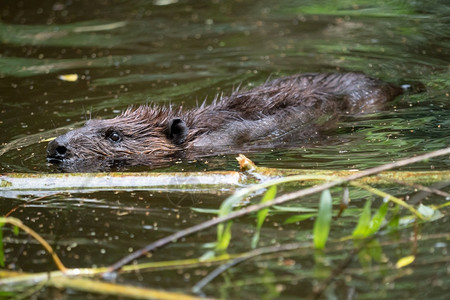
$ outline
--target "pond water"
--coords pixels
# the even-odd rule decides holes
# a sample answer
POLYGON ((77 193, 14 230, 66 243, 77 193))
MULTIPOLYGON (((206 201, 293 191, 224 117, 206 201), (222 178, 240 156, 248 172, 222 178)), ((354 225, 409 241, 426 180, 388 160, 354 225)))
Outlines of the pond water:
MULTIPOLYGON (((449 146, 450 141, 449 66, 450 7, 446 1, 250 1, 104 0, 32 1, 2 0, 0 4, 0 126, 2 134, 0 153, 0 172, 49 173, 59 172, 45 160, 46 140, 82 124, 89 118, 111 118, 132 104, 169 103, 191 107, 220 93, 229 94, 235 86, 251 87, 259 85, 269 78, 307 72, 359 71, 398 84, 425 84, 426 92, 401 96, 376 113, 342 119, 335 130, 325 139, 313 145, 291 149, 275 149, 246 154, 258 165, 277 168, 342 169, 363 169, 449 146)), ((192 207, 217 209, 232 190, 193 193, 166 191, 100 192, 54 195, 24 206, 32 196, 1 197, 0 208, 3 215, 17 208, 11 215, 20 219, 49 240, 68 267, 106 266, 113 263, 128 253, 169 234, 210 219, 211 215, 193 211, 192 207)), ((403 240, 413 234, 411 229, 398 233, 398 246, 394 237, 384 237, 383 259, 369 271, 355 260, 345 276, 339 276, 324 296, 331 298, 367 299, 399 297, 445 299, 449 289, 448 216, 426 225, 421 229, 427 237, 419 244, 417 263, 406 270, 383 269, 382 265, 407 255, 413 246, 403 240), (432 238, 439 233, 447 238, 432 238)), ((229 298, 289 298, 310 296, 318 281, 312 252, 302 252, 265 260, 254 260, 238 265, 205 287, 206 296, 229 298)), ((6 269, 40 272, 56 269, 43 249, 25 234, 15 237, 5 228, 6 269)), ((202 269, 133 273, 119 276, 117 282, 189 293, 191 287, 212 269, 206 267, 202 269)), ((262 245, 310 240, 313 219, 299 224, 281 225, 289 214, 273 214, 261 234, 262 245)), ((206 251, 201 245, 215 240, 215 231, 211 229, 154 253, 152 261, 199 257, 206 251)), ((154 171, 217 170, 238 170, 234 154, 187 162, 154 171)), ((252 235, 254 218, 241 218, 232 225, 235 238, 231 252, 247 251, 252 235)), ((36 298, 77 299, 96 295, 45 288, 35 294, 36 298)), ((407 170, 449 170, 450 163, 447 156, 403 168, 407 170)), ((339 221, 332 225, 331 237, 338 238, 353 231, 357 216, 339 221)), ((328 265, 336 265, 347 255, 346 250, 336 248, 327 255, 328 265)), ((301 200, 317 208, 317 197, 301 200)), ((354 209, 362 207, 364 200, 353 203, 354 209)), ((130 171, 145 171, 141 166, 130 171)))

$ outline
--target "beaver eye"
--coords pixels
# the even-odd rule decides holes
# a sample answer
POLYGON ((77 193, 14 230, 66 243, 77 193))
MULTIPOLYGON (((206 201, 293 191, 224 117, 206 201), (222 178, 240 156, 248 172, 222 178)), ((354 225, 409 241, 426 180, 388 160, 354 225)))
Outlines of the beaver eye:
POLYGON ((121 136, 117 131, 111 130, 106 133, 106 137, 110 140, 114 142, 119 142, 121 140, 121 136))

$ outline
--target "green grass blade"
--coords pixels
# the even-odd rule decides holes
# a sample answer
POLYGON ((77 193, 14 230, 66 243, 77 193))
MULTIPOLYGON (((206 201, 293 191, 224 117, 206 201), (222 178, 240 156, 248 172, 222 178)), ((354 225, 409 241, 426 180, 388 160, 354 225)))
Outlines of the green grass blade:
POLYGON ((225 223, 224 227, 220 240, 218 240, 215 250, 218 251, 223 251, 227 249, 231 240, 232 235, 231 232, 231 226, 233 222, 232 221, 228 221, 230 222, 225 223))
POLYGON ((290 224, 303 221, 311 218, 317 215, 317 213, 307 213, 309 214, 305 214, 295 215, 288 218, 284 221, 284 224, 290 224))
POLYGON ((373 217, 370 223, 369 230, 369 235, 373 234, 377 232, 381 226, 383 222, 388 209, 388 203, 387 201, 381 205, 373 217))
POLYGON ((213 209, 199 208, 194 207, 190 208, 191 210, 199 213, 210 214, 219 214, 219 210, 217 209, 213 209))
POLYGON ((295 212, 299 213, 312 212, 317 212, 317 210, 316 208, 312 208, 300 206, 280 206, 276 205, 272 207, 277 211, 284 212, 295 212))
POLYGON ((364 238, 368 236, 369 234, 371 219, 371 201, 372 200, 368 199, 365 204, 365 205, 361 214, 357 225, 352 234, 354 238, 364 238))
MULTIPOLYGON (((252 240, 252 244, 251 246, 253 249, 256 248, 257 244, 259 240, 260 232, 260 230, 267 216, 269 210, 270 209, 266 208, 261 210, 257 213, 257 225, 254 236, 253 236, 252 240)), ((277 190, 277 186, 273 184, 267 191, 262 198, 260 202, 261 204, 272 200, 275 198, 277 190)))
MULTIPOLYGON (((231 239, 231 226, 232 222, 218 224, 217 229, 217 243, 216 250, 220 251, 226 249, 231 239)), ((245 196, 238 193, 235 194, 224 201, 220 207, 218 217, 222 217, 227 215, 232 212, 234 204, 245 196)))
POLYGON ((332 199, 330 191, 328 190, 323 191, 321 195, 318 215, 316 220, 314 224, 313 232, 314 236, 314 245, 316 249, 324 249, 329 233, 332 215, 332 199))

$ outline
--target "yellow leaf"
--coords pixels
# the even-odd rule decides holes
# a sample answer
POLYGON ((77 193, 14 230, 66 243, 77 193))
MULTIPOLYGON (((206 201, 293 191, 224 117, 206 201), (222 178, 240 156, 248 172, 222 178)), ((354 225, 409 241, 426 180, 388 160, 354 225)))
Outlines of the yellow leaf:
POLYGON ((396 268, 399 269, 410 264, 415 261, 415 257, 414 255, 410 255, 402 258, 398 260, 396 264, 396 268))
POLYGON ((72 82, 74 82, 78 80, 78 75, 76 74, 66 74, 62 75, 60 75, 59 74, 58 79, 65 81, 72 82))
POLYGON ((56 139, 56 137, 52 137, 50 138, 41 140, 38 142, 49 142, 55 139, 56 139))

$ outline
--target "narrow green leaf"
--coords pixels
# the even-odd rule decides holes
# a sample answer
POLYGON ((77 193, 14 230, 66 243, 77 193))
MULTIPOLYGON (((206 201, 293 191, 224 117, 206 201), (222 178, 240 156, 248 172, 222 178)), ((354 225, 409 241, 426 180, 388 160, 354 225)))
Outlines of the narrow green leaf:
POLYGON ((371 201, 372 200, 368 199, 365 204, 365 205, 361 214, 357 225, 353 232, 353 237, 358 238, 364 238, 368 236, 369 234, 370 225, 371 217, 371 201))
MULTIPOLYGON (((218 217, 222 217, 227 215, 232 212, 234 205, 237 201, 241 200, 244 195, 242 195, 242 194, 238 192, 233 195, 225 200, 221 205, 219 210, 218 217)), ((217 242, 218 248, 220 244, 222 246, 221 247, 226 244, 227 244, 226 241, 229 237, 231 240, 231 232, 225 232, 226 230, 230 230, 231 223, 229 222, 225 224, 224 223, 218 224, 217 229, 217 242), (229 235, 225 238, 224 235, 229 235)), ((222 249, 226 249, 226 246, 225 248, 222 249)))
POLYGON ((218 209, 214 209, 198 208, 192 207, 191 210, 192 210, 199 213, 212 214, 218 214, 219 212, 219 210, 218 209))
MULTIPOLYGON (((262 198, 260 202, 260 204, 273 200, 275 198, 277 191, 277 187, 276 185, 272 185, 267 191, 262 198)), ((268 208, 267 208, 260 210, 257 215, 257 226, 259 229, 262 225, 268 213, 268 208)))
POLYGON ((330 191, 328 190, 323 191, 321 195, 318 215, 316 220, 314 224, 313 232, 314 238, 314 245, 316 249, 324 249, 329 233, 332 215, 332 199, 330 191))
POLYGON ((317 210, 316 208, 312 208, 297 206, 287 206, 289 207, 283 206, 276 206, 278 205, 272 207, 278 211, 285 212, 296 212, 300 213, 307 212, 317 212, 317 210))
POLYGON ((388 206, 388 202, 386 202, 382 204, 377 211, 374 216, 373 216, 369 226, 369 235, 373 234, 377 232, 381 226, 384 220, 385 216, 387 212, 388 206))
POLYGON ((284 224, 290 224, 303 221, 311 218, 317 215, 317 213, 308 213, 310 214, 305 214, 295 215, 288 218, 284 221, 284 224))
MULTIPOLYGON (((252 244, 251 246, 253 249, 256 248, 257 244, 259 240, 260 232, 260 230, 267 216, 269 210, 270 209, 266 208, 261 210, 257 213, 257 225, 254 236, 253 236, 252 240, 252 244)), ((277 186, 273 184, 266 192, 262 198, 260 202, 261 204, 272 200, 275 198, 277 190, 277 186)))
POLYGON ((231 221, 229 221, 225 223, 224 229, 222 233, 221 237, 218 241, 215 250, 218 251, 223 251, 227 249, 231 240, 231 226, 233 222, 231 221))

